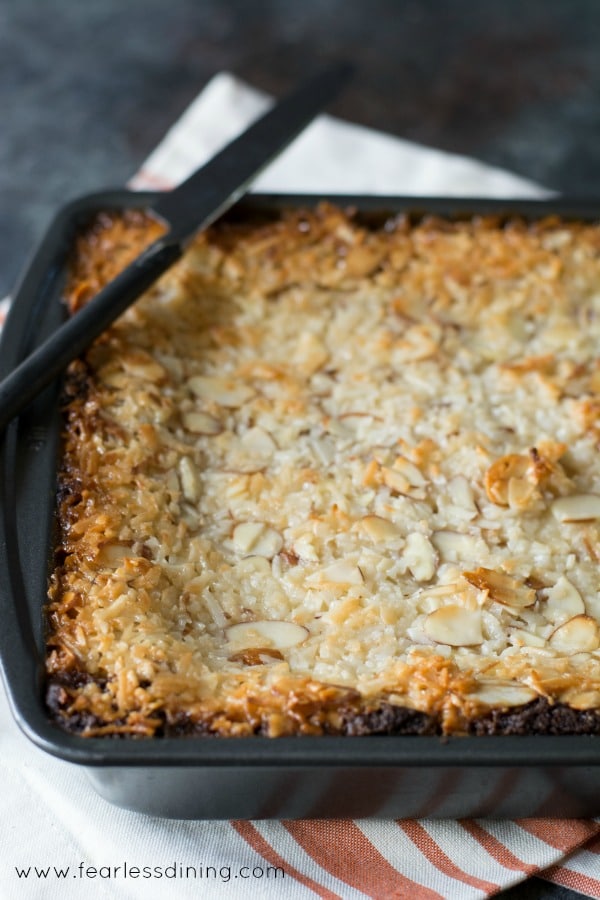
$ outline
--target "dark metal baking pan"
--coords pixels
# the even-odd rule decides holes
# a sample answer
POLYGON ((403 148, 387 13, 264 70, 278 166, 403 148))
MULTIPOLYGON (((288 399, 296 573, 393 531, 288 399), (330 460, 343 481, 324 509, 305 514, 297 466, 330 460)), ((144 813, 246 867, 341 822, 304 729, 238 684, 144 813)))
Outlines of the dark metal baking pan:
MULTIPOLYGON (((85 738, 64 732, 49 718, 44 701, 44 641, 42 608, 45 601, 50 560, 60 428, 58 408, 59 385, 54 384, 0 435, 0 660, 13 714, 26 736, 45 751, 86 769, 96 790, 110 802, 154 815, 188 818, 348 817, 591 816, 600 815, 600 736, 494 736, 486 737, 380 736, 358 737, 239 738, 173 737, 150 739, 85 738)), ((0 343, 0 376, 4 376, 58 325, 65 313, 61 299, 68 251, 77 229, 97 211, 152 206, 153 194, 110 191, 76 200, 59 214, 19 285, 0 343)), ((334 197, 335 202, 356 207, 368 213, 410 211, 448 215, 515 214, 533 218, 554 213, 585 221, 600 218, 600 202, 462 200, 458 199, 334 197)), ((321 197, 248 197, 233 213, 314 204, 321 197)))

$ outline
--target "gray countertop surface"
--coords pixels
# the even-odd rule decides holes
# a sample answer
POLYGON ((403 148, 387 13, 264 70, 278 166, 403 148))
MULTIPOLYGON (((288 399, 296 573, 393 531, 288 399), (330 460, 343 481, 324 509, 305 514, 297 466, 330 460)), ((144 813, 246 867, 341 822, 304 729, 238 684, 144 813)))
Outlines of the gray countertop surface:
MULTIPOLYGON (((0 4, 0 198, 0 296, 10 291, 37 241, 61 203, 88 192, 124 184, 182 111, 216 72, 227 69, 264 89, 280 95, 308 72, 333 59, 350 58, 360 66, 353 86, 330 108, 334 114, 414 141, 480 158, 572 196, 600 199, 600 4, 595 0, 508 0, 496 3, 467 0, 357 0, 305 0, 301 3, 282 0, 103 0, 94 4, 73 0, 22 0, 0 4)), ((536 879, 503 895, 515 899, 575 898, 582 896, 536 879)))
POLYGON ((279 0, 169 0, 105 0, 94 4, 68 0, 22 0, 0 4, 0 107, 2 114, 0 151, 0 292, 10 290, 32 247, 61 202, 89 191, 123 184, 213 74, 225 68, 278 95, 324 61, 341 57, 354 59, 361 69, 352 87, 331 108, 337 115, 425 144, 471 155, 507 168, 563 192, 586 197, 600 196, 600 114, 598 100, 600 92, 600 4, 593 0, 504 0, 500 3, 450 0, 368 0, 303 0, 302 4, 279 0))

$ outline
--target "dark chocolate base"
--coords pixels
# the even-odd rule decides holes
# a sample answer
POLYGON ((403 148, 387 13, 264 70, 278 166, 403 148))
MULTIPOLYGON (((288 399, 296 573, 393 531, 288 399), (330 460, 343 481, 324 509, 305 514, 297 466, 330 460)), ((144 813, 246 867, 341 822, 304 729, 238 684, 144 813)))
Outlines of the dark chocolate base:
MULTIPOLYGON (((493 709, 467 723, 465 731, 468 735, 482 736, 495 735, 600 735, 600 710, 576 710, 562 703, 552 704, 541 697, 525 705, 508 709, 493 709)), ((341 711, 341 724, 337 728, 325 727, 323 733, 350 736, 443 735, 439 718, 411 709, 383 703, 375 709, 363 712, 352 710, 341 711)), ((62 680, 52 680, 47 687, 46 701, 52 719, 64 729, 72 733, 83 734, 89 730, 105 727, 109 724, 89 713, 68 711, 73 699, 68 689, 77 686, 87 679, 79 674, 62 680)), ((153 735, 156 738, 166 737, 219 736, 211 727, 210 722, 198 722, 182 714, 170 720, 158 711, 155 717, 161 720, 153 735)), ((127 723, 119 721, 110 723, 117 729, 127 723)), ((265 734, 262 726, 257 724, 255 734, 265 734)), ((124 737, 122 732, 106 735, 110 737, 124 737)))
POLYGON ((492 710, 469 723, 468 733, 476 735, 532 735, 536 734, 553 735, 563 735, 600 734, 600 710, 576 710, 562 703, 550 704, 545 698, 541 697, 526 705, 507 710, 492 710))

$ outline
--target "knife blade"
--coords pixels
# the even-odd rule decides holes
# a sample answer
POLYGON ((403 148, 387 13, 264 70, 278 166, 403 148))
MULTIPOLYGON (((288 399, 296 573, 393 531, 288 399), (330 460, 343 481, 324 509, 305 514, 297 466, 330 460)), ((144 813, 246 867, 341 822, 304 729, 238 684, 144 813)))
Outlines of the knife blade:
POLYGON ((164 222, 168 230, 16 367, 0 384, 0 430, 20 412, 146 290, 182 256, 189 241, 201 230, 211 224, 245 194, 256 177, 306 126, 336 95, 352 74, 353 68, 349 63, 339 63, 310 79, 278 103, 221 151, 215 157, 176 188, 160 197, 150 210, 164 222))

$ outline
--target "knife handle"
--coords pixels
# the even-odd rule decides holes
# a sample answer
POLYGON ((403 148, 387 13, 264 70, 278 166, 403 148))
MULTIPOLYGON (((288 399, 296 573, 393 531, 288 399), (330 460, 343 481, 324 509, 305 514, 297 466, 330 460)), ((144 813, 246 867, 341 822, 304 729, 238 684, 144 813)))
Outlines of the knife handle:
POLYGON ((149 247, 94 297, 88 304, 78 311, 27 357, 0 383, 0 430, 4 429, 9 422, 19 413, 95 339, 175 262, 182 256, 183 248, 178 242, 169 240, 168 233, 149 247))

